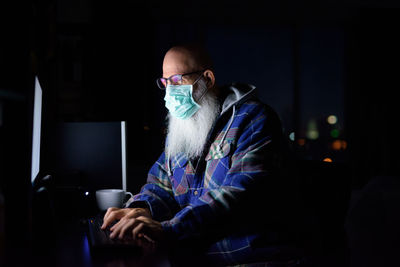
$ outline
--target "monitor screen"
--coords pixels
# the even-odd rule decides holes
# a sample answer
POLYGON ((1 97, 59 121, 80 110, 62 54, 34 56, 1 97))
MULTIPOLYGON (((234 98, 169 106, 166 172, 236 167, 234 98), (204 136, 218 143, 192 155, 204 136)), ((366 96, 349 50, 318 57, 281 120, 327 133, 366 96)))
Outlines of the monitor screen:
POLYGON ((76 186, 85 188, 88 190, 94 190, 106 188, 117 188, 126 190, 126 123, 123 121, 114 121, 110 122, 63 122, 59 123, 54 138, 52 157, 54 161, 53 164, 57 174, 57 182, 59 186, 66 187, 76 186))
POLYGON ((33 120, 32 144, 31 172, 31 182, 34 182, 39 173, 40 163, 40 154, 41 132, 41 128, 42 106, 42 90, 39 82, 38 77, 35 77, 34 96, 33 120))

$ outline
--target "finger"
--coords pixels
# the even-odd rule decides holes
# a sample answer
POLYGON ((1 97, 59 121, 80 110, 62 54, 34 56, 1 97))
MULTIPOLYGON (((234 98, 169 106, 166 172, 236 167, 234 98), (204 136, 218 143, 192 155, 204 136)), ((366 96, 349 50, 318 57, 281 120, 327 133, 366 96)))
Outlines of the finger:
MULTIPOLYGON (((137 218, 141 220, 147 220, 147 222, 149 218, 144 214, 143 216, 141 211, 137 209, 127 212, 126 213, 127 209, 118 209, 120 210, 112 211, 111 211, 107 219, 107 223, 110 224, 111 224, 112 221, 120 219, 122 220, 124 219, 137 218), (137 210, 139 211, 134 211, 137 210)), ((112 231, 118 227, 119 227, 119 222, 109 229, 112 231)))
POLYGON ((118 228, 123 224, 125 220, 123 219, 120 220, 116 223, 109 229, 111 232, 118 228))
POLYGON ((113 207, 109 207, 111 208, 108 208, 104 216, 105 219, 112 211, 116 210, 117 209, 113 207))
POLYGON ((145 226, 143 222, 139 223, 136 227, 134 227, 132 231, 132 235, 134 239, 139 239, 139 238, 138 234, 142 232, 144 228, 144 226, 145 226))
POLYGON ((139 234, 141 237, 151 243, 155 243, 155 241, 145 234, 139 234))
POLYGON ((103 223, 101 227, 101 229, 105 229, 108 225, 110 222, 110 216, 112 216, 112 215, 117 209, 118 208, 110 207, 112 208, 108 208, 106 213, 105 214, 103 218, 103 223))
POLYGON ((132 218, 133 219, 121 219, 117 224, 113 226, 113 229, 109 229, 113 232, 110 234, 110 238, 114 238, 118 236, 118 237, 122 238, 125 233, 124 232, 121 236, 121 231, 126 227, 125 231, 136 226, 134 225, 138 223, 136 219, 132 218))
POLYGON ((140 215, 142 216, 137 217, 138 220, 148 223, 152 221, 152 219, 146 216, 140 215))
POLYGON ((122 213, 122 211, 117 214, 115 214, 114 219, 115 220, 121 219, 118 222, 113 225, 110 229, 112 231, 116 228, 118 228, 122 223, 123 225, 124 221, 129 219, 129 216, 128 215, 124 215, 124 213, 122 213))
POLYGON ((120 230, 119 237, 119 239, 122 239, 127 231, 132 227, 134 227, 134 226, 136 222, 136 220, 135 219, 131 219, 128 221, 123 225, 122 226, 120 230))
POLYGON ((113 229, 115 230, 112 230, 109 236, 112 240, 113 239, 118 235, 119 235, 119 229, 123 226, 119 225, 119 227, 115 228, 113 229))
POLYGON ((115 219, 116 221, 116 218, 115 214, 111 213, 107 218, 103 220, 103 225, 102 223, 101 229, 103 229, 103 230, 109 226, 115 219))
POLYGON ((111 208, 108 208, 103 218, 103 220, 107 218, 107 216, 108 218, 110 214, 114 211, 118 210, 118 208, 113 207, 109 207, 111 208))
POLYGON ((103 222, 102 228, 103 230, 110 225, 113 221, 121 219, 124 215, 124 211, 122 209, 118 209, 116 207, 114 210, 110 211, 110 212, 107 217, 107 218, 104 219, 103 222))
POLYGON ((117 223, 111 228, 110 227, 110 231, 113 233, 110 234, 110 238, 115 238, 118 234, 119 236, 120 231, 124 225, 127 221, 128 220, 122 219, 117 223))

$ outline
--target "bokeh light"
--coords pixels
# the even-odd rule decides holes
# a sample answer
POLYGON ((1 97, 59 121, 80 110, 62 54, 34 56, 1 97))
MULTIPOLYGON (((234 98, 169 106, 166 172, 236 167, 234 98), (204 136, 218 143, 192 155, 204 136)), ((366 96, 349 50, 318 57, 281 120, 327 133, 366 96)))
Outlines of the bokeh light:
POLYGON ((331 115, 327 117, 327 122, 332 125, 336 123, 337 123, 337 117, 335 115, 331 115))
POLYGON ((307 133, 307 137, 312 140, 314 140, 318 139, 319 135, 319 134, 318 130, 309 130, 307 133))
POLYGON ((334 140, 332 143, 332 149, 335 150, 340 150, 342 148, 342 144, 341 140, 334 140))
POLYGON ((335 138, 339 137, 339 130, 337 129, 332 129, 330 133, 331 137, 335 138))
POLYGON ((291 132, 289 135, 289 139, 292 141, 295 141, 295 132, 291 132))
POLYGON ((312 119, 308 122, 307 128, 306 137, 311 140, 315 140, 318 139, 319 135, 319 133, 316 120, 312 119))
POLYGON ((300 146, 304 146, 305 144, 305 139, 303 138, 298 139, 297 141, 300 146))

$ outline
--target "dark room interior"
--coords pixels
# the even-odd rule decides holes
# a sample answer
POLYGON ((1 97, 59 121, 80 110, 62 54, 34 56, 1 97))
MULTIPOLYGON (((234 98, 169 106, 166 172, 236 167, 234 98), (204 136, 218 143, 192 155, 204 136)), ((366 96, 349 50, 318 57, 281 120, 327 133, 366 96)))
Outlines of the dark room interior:
MULTIPOLYGON (((159 3, 136 1, 36 0, 17 3, 1 8, 0 69, 0 266, 146 266, 138 255, 129 265, 114 265, 105 259, 97 263, 88 252, 87 238, 73 239, 76 228, 83 227, 82 220, 96 214, 95 191, 104 188, 122 188, 136 195, 146 181, 148 171, 164 149, 167 110, 164 105, 164 91, 157 88, 156 79, 162 76, 163 56, 171 46, 189 42, 199 43, 206 47, 214 61, 217 84, 224 85, 233 82, 244 82, 256 86, 259 99, 272 107, 281 119, 288 157, 287 173, 295 180, 294 186, 311 216, 308 221, 311 232, 306 257, 309 261, 295 265, 248 265, 253 266, 294 266, 331 267, 397 266, 400 249, 400 197, 398 129, 399 47, 400 5, 394 2, 362 1, 328 1, 324 4, 301 4, 295 0, 279 4, 266 1, 182 1, 159 3), (42 89, 41 107, 40 168, 35 184, 31 175, 35 76, 42 89), (126 159, 126 181, 120 183, 121 172, 120 165, 126 159), (121 144, 126 141, 126 158, 121 157, 121 144), (122 138, 120 122, 124 122, 122 138)), ((149 266, 175 266, 162 262, 153 262, 149 266)), ((294 213, 290 220, 297 221, 294 213)))

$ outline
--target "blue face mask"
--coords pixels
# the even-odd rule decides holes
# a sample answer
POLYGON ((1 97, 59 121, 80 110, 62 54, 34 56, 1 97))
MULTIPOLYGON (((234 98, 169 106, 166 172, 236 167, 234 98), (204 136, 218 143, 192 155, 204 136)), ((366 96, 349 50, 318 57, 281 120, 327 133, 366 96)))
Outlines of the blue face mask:
POLYGON ((201 106, 193 99, 193 85, 167 85, 165 99, 165 105, 173 116, 180 119, 185 119, 189 118, 195 114, 199 110, 201 106))
POLYGON ((168 85, 166 89, 166 94, 164 99, 165 101, 165 105, 173 116, 180 119, 186 119, 192 116, 200 109, 200 105, 196 103, 193 97, 192 93, 193 89, 193 85, 168 85))

